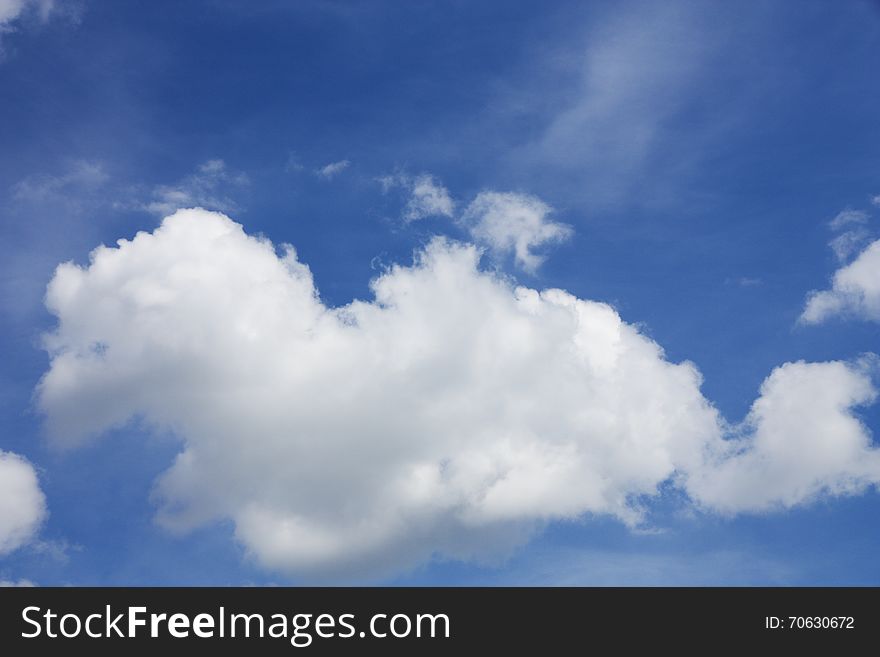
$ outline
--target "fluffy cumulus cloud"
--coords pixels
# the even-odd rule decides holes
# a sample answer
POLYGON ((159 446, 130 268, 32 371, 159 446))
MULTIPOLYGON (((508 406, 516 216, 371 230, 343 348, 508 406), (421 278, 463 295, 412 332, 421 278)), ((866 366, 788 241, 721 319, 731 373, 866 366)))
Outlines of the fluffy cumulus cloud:
POLYGON ((530 195, 489 191, 480 193, 467 207, 461 219, 475 239, 487 245, 494 251, 500 253, 511 252, 517 264, 526 271, 534 272, 544 260, 544 256, 537 254, 535 249, 545 245, 564 241, 572 235, 572 227, 547 219, 553 209, 539 199, 530 195))
POLYGON ((553 209, 535 196, 520 193, 489 191, 480 192, 465 208, 460 216, 456 216, 456 204, 448 190, 432 175, 424 174, 414 177, 404 174, 394 174, 377 179, 385 192, 393 188, 401 188, 406 192, 407 200, 402 212, 402 219, 407 223, 430 217, 446 217, 458 223, 476 243, 486 247, 496 256, 512 255, 517 267, 534 274, 546 257, 535 251, 542 247, 567 240, 574 233, 570 226, 548 219, 553 209))
POLYGON ((182 450, 154 487, 160 523, 181 532, 218 519, 232 519, 237 539, 266 567, 313 577, 376 574, 402 569, 433 557, 477 558, 515 547, 545 522, 602 513, 636 525, 663 484, 675 485, 706 509, 759 510, 804 502, 821 493, 851 494, 880 479, 876 453, 852 409, 874 395, 866 367, 838 363, 785 365, 769 377, 748 419, 729 441, 727 425, 700 392, 701 376, 693 364, 668 362, 661 348, 605 304, 579 299, 561 290, 533 290, 481 269, 479 248, 435 237, 408 266, 394 266, 372 282, 373 299, 334 308, 322 304, 308 268, 290 246, 276 247, 222 215, 197 209, 177 212, 154 231, 93 251, 89 265, 61 264, 47 291, 47 306, 58 319, 57 329, 45 339, 52 363, 39 386, 38 399, 54 442, 70 448, 131 421, 178 436, 182 450))
POLYGON ((880 322, 880 239, 870 243, 852 262, 834 272, 830 289, 811 293, 799 321, 808 324, 817 324, 835 316, 851 317, 880 322))
POLYGON ((46 508, 44 496, 40 488, 35 470, 30 463, 18 455, 0 450, 0 555, 9 553, 25 544, 33 538, 46 516, 46 508))
POLYGON ((873 402, 877 394, 871 380, 872 371, 876 371, 876 360, 872 357, 853 364, 838 362, 813 363, 795 362, 778 367, 763 383, 760 395, 740 429, 743 435, 730 441, 731 452, 721 461, 705 469, 690 480, 691 495, 704 504, 724 512, 759 511, 792 506, 814 499, 822 494, 856 494, 880 482, 880 451, 871 446, 872 438, 866 427, 848 410, 873 402))
POLYGON ((447 189, 428 174, 422 174, 411 181, 411 195, 404 210, 404 220, 412 221, 431 216, 438 216, 453 217, 455 204, 447 189))
POLYGON ((441 217, 454 218, 456 204, 449 191, 437 178, 427 172, 413 177, 405 173, 397 173, 381 177, 377 179, 385 193, 394 188, 402 189, 408 197, 401 215, 404 222, 408 223, 431 217, 441 217))

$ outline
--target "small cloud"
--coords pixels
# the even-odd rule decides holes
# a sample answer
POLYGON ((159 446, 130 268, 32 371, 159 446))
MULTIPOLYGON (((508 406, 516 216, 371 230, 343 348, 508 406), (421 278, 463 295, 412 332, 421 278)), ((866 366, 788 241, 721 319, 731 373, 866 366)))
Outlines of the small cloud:
POLYGON ((870 238, 870 232, 862 226, 856 228, 842 233, 830 240, 829 245, 839 262, 845 262, 865 244, 870 238))
POLYGON ((833 276, 831 288, 823 291, 814 291, 809 295, 803 312, 799 319, 802 324, 817 324, 835 316, 854 317, 876 322, 880 322, 880 240, 876 240, 867 246, 852 262, 836 271, 833 276))
POLYGON ((74 188, 90 190, 100 187, 108 180, 109 176, 100 162, 85 160, 73 160, 64 173, 57 175, 42 174, 29 176, 13 186, 13 196, 16 200, 38 202, 49 200, 67 192, 74 188))
POLYGON ((526 271, 534 273, 546 258, 533 252, 535 248, 569 239, 574 230, 568 225, 552 221, 547 218, 553 209, 535 196, 516 193, 482 192, 467 207, 462 217, 462 222, 475 240, 487 245, 496 253, 513 252, 516 264, 526 271))
POLYGON ((875 206, 880 207, 880 195, 876 195, 871 198, 871 204, 875 206))
POLYGON ((36 584, 29 580, 25 579, 14 580, 16 581, 6 580, 0 580, 0 588, 14 588, 18 587, 25 588, 29 588, 36 587, 36 584))
POLYGON ((349 167, 351 163, 349 160, 342 160, 328 164, 316 170, 315 174, 327 180, 331 180, 349 167))
POLYGON ((427 173, 412 177, 403 172, 384 176, 376 179, 382 187, 383 193, 387 193, 394 188, 401 188, 407 193, 409 197, 402 212, 402 218, 407 223, 433 216, 442 216, 450 218, 454 217, 455 203, 447 188, 433 176, 427 173))
POLYGON ((197 169, 202 173, 208 175, 217 175, 225 170, 225 162, 221 159, 211 159, 200 165, 197 169))
POLYGON ((413 221, 432 216, 439 216, 452 217, 454 212, 454 202, 447 189, 428 174, 419 175, 412 183, 410 198, 404 210, 403 216, 406 221, 413 221))
POLYGON ((425 173, 413 177, 405 173, 394 173, 376 179, 386 194, 393 188, 402 188, 409 195, 401 214, 403 221, 409 223, 431 216, 451 218, 467 230, 475 241, 487 246, 497 254, 508 252, 513 253, 517 266, 533 274, 546 258, 533 252, 536 248, 568 239, 573 233, 572 227, 547 219, 553 209, 536 197, 524 194, 484 191, 471 201, 460 216, 456 217, 455 201, 446 187, 431 174, 425 173))
POLYGON ((41 490, 35 468, 24 458, 16 454, 0 450, 0 555, 7 554, 31 542, 39 530, 47 515, 45 496, 41 490))
POLYGON ((865 224, 870 216, 866 212, 859 210, 845 209, 836 215, 829 223, 829 227, 833 230, 839 230, 847 226, 855 224, 865 224))
MULTIPOLYGON (((830 241, 829 245, 839 262, 846 262, 853 254, 858 252, 871 238, 871 233, 866 226, 871 216, 866 211, 846 208, 835 216, 828 225, 832 231, 842 231, 830 241)), ((874 198, 872 202, 878 200, 874 198)))
POLYGON ((758 278, 746 277, 742 277, 737 280, 739 286, 744 287, 754 287, 762 285, 763 283, 762 279, 758 278))
POLYGON ((60 563, 67 563, 70 558, 70 552, 79 552, 83 549, 81 545, 71 544, 65 540, 37 540, 30 546, 30 550, 35 553, 48 557, 54 561, 60 563))
POLYGON ((381 185, 383 194, 387 194, 392 189, 396 187, 403 186, 408 179, 408 177, 402 174, 391 174, 378 177, 375 180, 381 185))
POLYGON ((151 201, 139 204, 140 208, 160 216, 168 216, 178 209, 197 206, 229 213, 240 209, 238 204, 220 190, 231 188, 241 188, 249 185, 249 178, 243 173, 230 171, 222 159, 210 159, 198 166, 195 173, 189 175, 172 185, 160 185, 153 189, 151 201))

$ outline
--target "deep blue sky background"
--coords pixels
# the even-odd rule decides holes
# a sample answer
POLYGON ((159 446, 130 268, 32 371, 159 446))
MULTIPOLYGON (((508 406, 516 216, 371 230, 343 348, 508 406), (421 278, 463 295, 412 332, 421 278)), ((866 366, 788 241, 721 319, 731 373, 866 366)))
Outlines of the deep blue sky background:
MULTIPOLYGON (((704 393, 733 422, 742 418, 771 368, 787 360, 848 359, 880 348, 877 324, 835 321, 808 329, 795 326, 807 291, 824 287, 835 266, 827 222, 846 207, 871 211, 870 197, 880 193, 880 4, 864 0, 719 3, 551 2, 81 2, 42 21, 30 15, 2 36, 0 67, 0 447, 24 454, 39 467, 51 514, 39 544, 0 560, 0 579, 26 577, 41 584, 227 584, 288 582, 247 562, 224 524, 181 539, 153 525, 149 489, 178 449, 172 442, 125 429, 80 452, 58 453, 44 443, 30 396, 48 362, 38 337, 53 324, 41 298, 55 265, 67 259, 84 262, 91 248, 157 225, 158 217, 144 210, 160 186, 178 186, 204 162, 222 158, 232 179, 218 188, 231 216, 252 232, 295 245, 327 302, 337 305, 366 295, 378 262, 404 261, 434 231, 461 237, 450 222, 400 223, 401 198, 375 181, 396 171, 433 173, 463 202, 485 188, 539 195, 577 232, 571 241, 555 249, 536 277, 511 270, 525 285, 564 288, 579 296, 610 302, 667 350, 670 360, 693 360, 705 376, 704 393), (329 181, 313 170, 342 159, 352 164, 329 181), (101 174, 83 176, 84 163, 101 174)), ((610 584, 880 584, 880 497, 872 492, 783 513, 732 519, 682 514, 674 499, 663 500, 652 515, 657 533, 635 533, 606 518, 555 525, 507 561, 488 565, 434 564, 392 581, 401 584, 523 583, 610 584)), ((880 416, 876 406, 863 412, 876 437, 880 416)))

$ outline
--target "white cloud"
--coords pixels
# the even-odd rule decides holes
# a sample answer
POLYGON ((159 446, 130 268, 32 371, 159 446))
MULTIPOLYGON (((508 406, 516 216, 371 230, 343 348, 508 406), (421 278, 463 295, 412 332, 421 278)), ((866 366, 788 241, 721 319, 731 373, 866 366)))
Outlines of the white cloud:
POLYGON ((54 4, 54 0, 0 0, 0 32, 6 31, 11 29, 11 24, 29 10, 33 10, 37 12, 42 20, 46 20, 53 9, 54 4))
POLYGON ((487 245, 497 253, 513 253, 516 263, 526 271, 534 272, 544 260, 543 256, 534 253, 534 249, 549 244, 561 242, 569 238, 573 232, 570 226, 552 221, 547 218, 553 209, 534 196, 512 193, 482 192, 468 205, 461 219, 474 239, 487 245))
MULTIPOLYGON (((709 12, 697 2, 630 2, 609 4, 606 9, 594 8, 588 31, 578 30, 580 37, 559 44, 556 51, 545 42, 535 59, 543 62, 505 104, 510 107, 536 107, 534 113, 525 113, 535 125, 544 125, 538 132, 526 131, 532 137, 507 160, 516 170, 526 163, 533 176, 551 176, 555 184, 570 184, 574 192, 587 193, 584 200, 592 204, 641 202, 659 193, 656 188, 674 188, 700 161, 707 142, 715 140, 717 127, 731 122, 727 107, 716 106, 711 124, 692 118, 688 121, 689 140, 673 127, 680 114, 698 102, 714 103, 711 76, 725 67, 717 64, 736 22, 723 19, 724 12, 709 12), (554 76, 553 70, 565 72, 554 76)), ((750 14, 741 11, 738 19, 750 14)))
POLYGON ((455 203, 447 188, 431 174, 424 173, 414 177, 403 173, 388 175, 376 179, 381 185, 384 193, 395 187, 402 188, 408 195, 407 201, 402 213, 402 217, 405 222, 411 222, 434 216, 453 218, 455 210, 455 203))
POLYGON ((850 259, 853 254, 859 251, 866 242, 870 240, 871 234, 868 230, 860 226, 852 230, 845 231, 832 239, 829 243, 829 245, 839 262, 844 262, 850 259))
POLYGON ((239 209, 236 202, 221 192, 221 188, 235 187, 240 188, 247 185, 249 181, 245 174, 228 171, 223 159, 212 159, 201 164, 194 173, 187 176, 173 185, 160 185, 153 190, 151 201, 141 204, 143 209, 160 216, 166 216, 181 208, 197 206, 230 213, 239 209))
POLYGON ((871 198, 871 201, 872 205, 880 207, 880 195, 876 195, 871 198))
POLYGON ((414 179, 411 183, 411 195, 404 210, 404 220, 413 221, 432 216, 438 216, 453 217, 455 204, 447 189, 428 174, 422 174, 414 179))
POLYGON ((391 174, 378 177, 375 180, 381 185, 383 194, 388 192, 392 188, 403 185, 408 179, 408 177, 402 174, 391 174))
POLYGON ((553 209, 536 197, 520 193, 483 191, 470 202, 459 217, 455 217, 455 202, 447 189, 432 175, 424 173, 414 178, 402 172, 377 179, 386 194, 392 188, 403 188, 408 197, 402 213, 403 220, 408 223, 432 216, 440 216, 454 219, 467 230, 473 240, 489 248, 496 255, 513 254, 516 265, 533 274, 546 258, 533 250, 543 246, 564 241, 573 234, 572 227, 547 219, 553 209))
POLYGON ((159 229, 93 252, 89 266, 60 265, 47 291, 47 306, 58 318, 58 329, 45 339, 52 363, 37 389, 53 442, 69 448, 134 419, 180 437, 182 451, 154 488, 160 523, 180 532, 223 517, 233 520, 236 538, 264 566, 316 578, 371 575, 403 569, 433 557, 479 558, 520 544, 545 522, 606 513, 631 524, 641 522, 644 504, 668 481, 708 509, 755 509, 804 502, 817 493, 850 494, 877 480, 876 459, 850 409, 873 395, 866 374, 842 363, 786 365, 772 374, 735 442, 724 440, 726 423, 700 392, 701 376, 693 364, 667 362, 661 348, 605 304, 578 299, 562 290, 535 291, 479 269, 479 249, 436 237, 408 267, 394 266, 371 284, 376 299, 331 309, 320 302, 309 271, 289 246, 279 255, 269 241, 249 236, 227 217, 201 210, 186 210, 165 219, 159 229), (814 423, 805 434, 801 408, 814 423))
MULTIPOLYGON (((30 16, 34 16, 41 22, 46 22, 53 13, 57 13, 55 0, 0 0, 0 60, 4 55, 2 39, 4 34, 16 31, 24 20, 30 16)), ((75 18, 77 11, 65 7, 61 13, 75 18)))
POLYGON ((25 579, 20 579, 15 581, 5 580, 0 580, 0 588, 9 588, 16 587, 27 588, 31 588, 37 586, 29 580, 25 579))
POLYGON ((0 450, 0 555, 6 554, 24 545, 33 538, 46 516, 45 499, 39 485, 35 470, 30 463, 18 455, 0 450))
POLYGON ((351 164, 349 160, 342 160, 336 162, 330 163, 316 170, 315 173, 327 180, 331 180, 348 168, 351 164))
POLYGON ((68 193, 71 189, 88 190, 101 187, 109 178, 102 163, 88 160, 73 160, 62 174, 56 175, 43 174, 30 176, 17 183, 12 189, 14 198, 20 201, 32 201, 40 202, 49 200, 68 193))
POLYGON ((859 225, 865 224, 868 220, 870 216, 865 212, 860 210, 846 209, 837 214, 829 223, 829 227, 833 230, 839 230, 843 228, 854 224, 859 225))
POLYGON ((870 244, 849 264, 837 270, 833 276, 831 289, 812 293, 808 297, 805 308, 800 318, 802 323, 813 324, 822 322, 833 316, 853 317, 875 321, 880 321, 880 239, 870 244))
POLYGON ((850 410, 874 401, 877 394, 871 382, 870 371, 877 365, 872 358, 854 365, 838 362, 812 363, 788 363, 775 369, 762 385, 759 399, 754 403, 741 429, 747 435, 730 443, 732 453, 713 466, 691 475, 688 488, 693 498, 711 508, 726 512, 761 511, 793 506, 811 501, 822 494, 853 495, 880 483, 880 451, 871 446, 871 434, 850 410))
POLYGON ((22 11, 25 4, 25 0, 0 0, 0 25, 14 20, 22 11))

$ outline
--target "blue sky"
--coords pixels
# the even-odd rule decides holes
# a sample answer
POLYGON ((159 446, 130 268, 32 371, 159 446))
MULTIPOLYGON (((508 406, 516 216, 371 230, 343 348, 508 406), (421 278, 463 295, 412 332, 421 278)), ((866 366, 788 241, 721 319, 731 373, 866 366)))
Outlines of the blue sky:
MULTIPOLYGON (((36 470, 49 514, 29 541, 0 557, 0 580, 62 584, 260 584, 311 581, 309 569, 263 553, 263 538, 243 538, 244 519, 228 509, 200 526, 174 532, 157 520, 156 482, 190 441, 138 408, 146 420, 105 427, 82 448, 47 435, 46 416, 68 417, 34 391, 53 365, 40 341, 59 321, 43 303, 57 264, 70 260, 87 267, 92 248, 156 228, 179 206, 222 211, 251 235, 293 245, 329 309, 374 297, 369 283, 395 263, 405 266, 438 234, 485 248, 479 271, 534 289, 554 288, 611 305, 626 323, 663 348, 668 363, 693 362, 702 375, 701 393, 728 426, 744 420, 769 374, 784 363, 850 363, 880 349, 877 307, 870 296, 880 272, 868 261, 880 214, 880 6, 876 2, 758 1, 749 3, 519 2, 70 2, 0 3, 0 155, 0 415, 0 449, 25 457, 36 470), (569 226, 567 237, 531 243, 544 261, 524 268, 505 245, 474 228, 481 192, 542 201, 534 221, 569 226), (811 291, 830 289, 834 273, 861 261, 861 277, 837 296, 843 309, 805 322, 805 304, 811 291), (407 220, 406 208, 422 175, 449 197, 455 208, 407 220), (849 234, 854 246, 839 259, 828 242, 849 234), (834 227, 829 224, 847 209, 863 213, 834 227)), ((635 525, 600 506, 544 510, 525 519, 528 534, 478 558, 430 542, 376 567, 322 565, 318 580, 407 584, 880 584, 877 474, 848 471, 815 474, 818 488, 802 499, 788 492, 763 507, 664 480, 635 525)), ((65 398, 98 415, 116 402, 110 387, 89 396, 74 381, 65 398)), ((870 440, 880 429, 878 404, 843 404, 870 440)), ((880 381, 875 363, 845 370, 871 381, 880 381)), ((822 397, 836 395, 829 378, 808 390, 822 397)), ((99 307, 70 310, 70 321, 99 307)), ((456 541, 473 538, 456 525, 456 541)))

